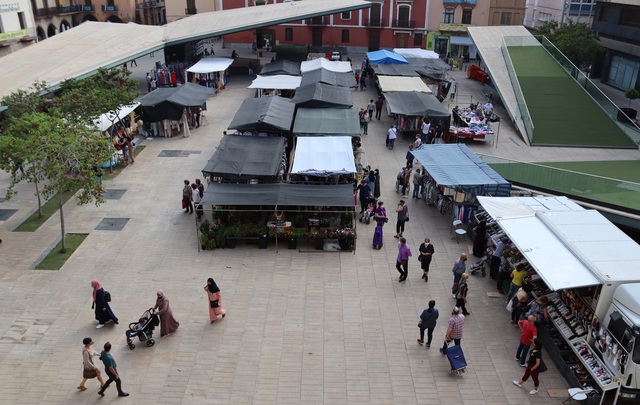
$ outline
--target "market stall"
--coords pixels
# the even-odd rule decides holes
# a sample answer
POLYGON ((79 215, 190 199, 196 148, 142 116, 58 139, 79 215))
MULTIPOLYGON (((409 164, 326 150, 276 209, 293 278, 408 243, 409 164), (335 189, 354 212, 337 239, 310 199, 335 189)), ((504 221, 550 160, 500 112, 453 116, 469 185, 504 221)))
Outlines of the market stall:
POLYGON ((245 99, 232 120, 228 128, 244 132, 272 134, 289 134, 292 126, 295 109, 295 104, 290 100, 282 97, 274 96, 275 97, 253 98, 245 99))
POLYGON ((456 106, 452 111, 454 125, 450 127, 448 132, 445 135, 445 142, 456 141, 460 138, 469 139, 477 141, 491 141, 495 139, 495 134, 491 126, 491 119, 497 120, 494 113, 492 117, 484 117, 481 112, 479 115, 477 109, 469 107, 459 108, 456 106))
POLYGON ((384 93, 388 115, 397 115, 397 128, 402 132, 417 132, 421 130, 422 118, 427 117, 433 120, 441 120, 445 122, 445 128, 450 120, 450 113, 438 100, 435 96, 420 92, 413 91, 409 92, 394 92, 384 93))
POLYGON ((314 83, 308 85, 302 86, 297 89, 292 101, 298 108, 341 108, 350 109, 353 104, 353 99, 351 90, 346 87, 334 86, 322 83, 314 83))
POLYGON ((406 58, 411 58, 432 59, 439 59, 439 54, 433 51, 417 48, 394 48, 393 51, 395 53, 401 55, 406 58))
POLYGON ((397 92, 410 92, 415 91, 428 94, 432 94, 432 90, 427 86, 421 78, 417 77, 387 76, 377 76, 378 85, 380 90, 382 93, 397 92))
POLYGON ((372 64, 371 66, 373 70, 376 75, 385 76, 393 76, 416 77, 420 77, 420 74, 417 72, 415 67, 408 65, 381 64, 380 64, 372 64))
POLYGON ((341 61, 330 61, 324 58, 315 59, 301 62, 300 69, 302 74, 311 71, 322 68, 334 72, 352 72, 351 62, 341 61))
POLYGON ((382 49, 377 51, 367 52, 367 56, 370 64, 396 64, 394 65, 408 64, 407 60, 401 55, 397 53, 391 52, 387 50, 382 49))
POLYGON ((292 132, 296 135, 345 135, 355 137, 359 137, 361 132, 359 125, 358 112, 353 109, 342 108, 338 109, 332 108, 298 108, 295 118, 292 132))
POLYGON ((355 76, 350 72, 333 72, 323 68, 322 68, 306 72, 302 76, 301 86, 317 83, 322 83, 330 85, 354 88, 358 86, 355 80, 355 76))
POLYGON ((352 138, 347 136, 299 136, 295 138, 294 152, 289 173, 289 179, 295 182, 328 183, 337 184, 343 181, 351 184, 356 170, 353 153, 352 138))
POLYGON ((258 75, 252 82, 248 88, 253 89, 257 89, 257 97, 261 97, 277 95, 281 95, 283 91, 285 92, 290 91, 291 93, 300 86, 302 78, 299 76, 279 75, 265 76, 258 75))
POLYGON ((188 68, 187 72, 193 74, 186 80, 190 82, 193 80, 206 87, 221 88, 226 84, 227 79, 224 73, 233 63, 235 59, 225 58, 202 58, 194 65, 188 68))
POLYGON ((301 76, 300 66, 300 62, 295 62, 287 60, 276 60, 276 61, 267 64, 261 69, 260 74, 262 76, 287 75, 290 76, 301 76))

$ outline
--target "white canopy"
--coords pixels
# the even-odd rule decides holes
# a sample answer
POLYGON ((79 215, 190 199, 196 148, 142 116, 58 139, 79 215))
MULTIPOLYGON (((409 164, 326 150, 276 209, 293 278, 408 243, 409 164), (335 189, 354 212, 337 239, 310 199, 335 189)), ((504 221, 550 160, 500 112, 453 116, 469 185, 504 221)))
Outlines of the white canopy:
POLYGON ((301 62, 301 68, 300 66, 301 73, 303 73, 323 68, 333 72, 352 72, 351 62, 341 61, 330 61, 325 58, 319 58, 308 61, 301 62))
POLYGON ((385 76, 377 76, 378 78, 380 87, 382 92, 406 92, 415 91, 428 94, 432 94, 431 89, 424 83, 420 77, 385 76))
POLYGON ((416 48, 394 48, 392 51, 399 54, 406 58, 414 58, 435 59, 439 59, 439 54, 433 51, 416 48))
POLYGON ((248 88, 253 89, 267 89, 290 90, 297 89, 300 85, 302 78, 301 76, 280 75, 268 76, 262 76, 258 75, 248 88))
POLYGON ((187 69, 188 72, 195 73, 210 73, 224 71, 233 63, 233 59, 227 58, 203 58, 194 65, 187 69))
POLYGON ((325 176, 337 174, 348 174, 355 173, 356 171, 353 155, 352 138, 347 136, 306 137, 298 136, 291 174, 306 174, 318 176, 325 176))
POLYGON ((593 285, 616 281, 640 281, 640 246, 595 210, 586 210, 564 197, 493 198, 489 197, 477 197, 480 203, 501 227, 550 288, 555 290, 593 285))
POLYGON ((106 130, 110 128, 113 124, 118 122, 121 119, 128 115, 138 107, 141 104, 137 102, 131 105, 121 106, 118 112, 117 116, 111 113, 102 114, 99 118, 94 121, 97 129, 101 132, 106 130))

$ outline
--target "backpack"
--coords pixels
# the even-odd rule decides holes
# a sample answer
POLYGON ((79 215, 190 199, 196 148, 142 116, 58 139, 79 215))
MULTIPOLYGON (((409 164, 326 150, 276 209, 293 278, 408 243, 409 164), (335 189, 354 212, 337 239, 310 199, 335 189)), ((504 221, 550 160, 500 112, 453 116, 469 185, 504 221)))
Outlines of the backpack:
POLYGON ((111 296, 110 292, 109 292, 105 290, 104 293, 105 298, 106 302, 111 302, 111 296))

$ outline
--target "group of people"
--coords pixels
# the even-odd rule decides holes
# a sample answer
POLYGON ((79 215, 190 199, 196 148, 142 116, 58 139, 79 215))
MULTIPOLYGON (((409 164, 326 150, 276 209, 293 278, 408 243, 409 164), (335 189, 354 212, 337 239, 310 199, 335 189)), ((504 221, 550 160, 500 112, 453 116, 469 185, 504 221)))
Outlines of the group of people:
MULTIPOLYGON (((82 351, 83 365, 83 378, 77 389, 83 391, 87 390, 86 381, 95 377, 101 385, 98 394, 102 396, 111 383, 115 382, 119 397, 125 397, 130 395, 123 391, 121 379, 117 369, 117 365, 110 352, 112 347, 110 342, 105 342, 102 352, 98 353, 92 349, 93 341, 91 337, 87 337, 82 340, 84 346, 82 351), (95 356, 99 358, 103 363, 108 380, 104 381, 100 370, 94 361, 95 356)), ((106 291, 98 280, 94 279, 90 282, 93 289, 92 295, 95 318, 98 322, 97 329, 103 328, 107 323, 112 322, 118 325, 118 319, 113 312, 109 304, 111 297, 110 293, 106 291)), ((160 336, 165 337, 175 332, 181 324, 174 318, 168 299, 163 290, 159 289, 157 293, 156 303, 150 314, 158 316, 160 323, 160 336)), ((225 318, 226 312, 222 305, 222 297, 220 289, 213 278, 208 278, 204 290, 208 298, 209 319, 211 324, 217 321, 220 317, 225 318)), ((135 327, 142 330, 149 320, 141 318, 135 327)), ((137 330, 127 330, 125 333, 128 338, 135 334, 137 330)))
POLYGON ((361 65, 355 67, 354 76, 356 81, 356 85, 358 86, 360 90, 365 90, 367 86, 369 80, 370 80, 374 77, 374 73, 373 69, 370 64, 368 58, 365 57, 362 61, 361 65))
POLYGON ((204 195, 204 186, 199 178, 196 178, 194 183, 192 183, 188 180, 184 179, 184 183, 182 201, 182 207, 185 213, 193 214, 194 210, 194 205, 197 216, 197 220, 201 220, 203 213, 201 202, 204 195))

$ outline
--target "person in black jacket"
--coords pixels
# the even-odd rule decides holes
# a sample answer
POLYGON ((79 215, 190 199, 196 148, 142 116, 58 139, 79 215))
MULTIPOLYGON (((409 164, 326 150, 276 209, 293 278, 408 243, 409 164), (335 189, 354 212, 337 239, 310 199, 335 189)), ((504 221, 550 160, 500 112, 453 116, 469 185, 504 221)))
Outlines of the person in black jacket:
POLYGON ((418 344, 423 345, 424 343, 424 331, 427 330, 427 338, 426 349, 430 348, 431 343, 433 334, 439 314, 438 310, 435 308, 436 300, 430 300, 428 306, 428 308, 424 310, 420 316, 420 321, 418 325, 420 329, 420 338, 417 340, 418 344))

